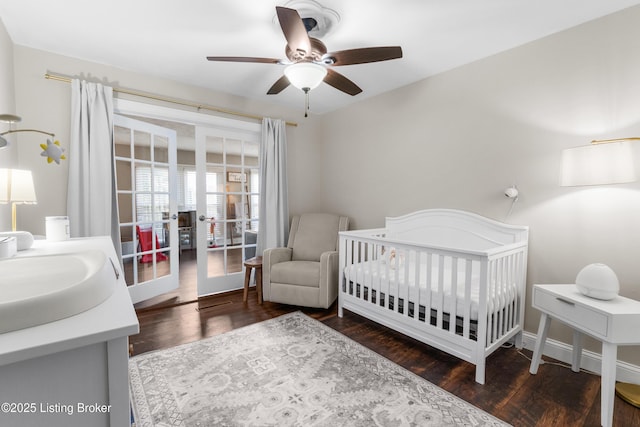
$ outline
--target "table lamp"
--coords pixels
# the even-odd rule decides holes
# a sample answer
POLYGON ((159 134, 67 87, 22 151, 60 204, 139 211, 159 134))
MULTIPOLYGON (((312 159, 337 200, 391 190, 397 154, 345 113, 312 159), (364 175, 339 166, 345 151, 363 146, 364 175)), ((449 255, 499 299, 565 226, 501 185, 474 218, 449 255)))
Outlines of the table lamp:
POLYGON ((17 220, 16 215, 16 204, 37 204, 32 174, 30 170, 10 169, 0 169, 0 203, 12 203, 12 231, 16 231, 17 220))

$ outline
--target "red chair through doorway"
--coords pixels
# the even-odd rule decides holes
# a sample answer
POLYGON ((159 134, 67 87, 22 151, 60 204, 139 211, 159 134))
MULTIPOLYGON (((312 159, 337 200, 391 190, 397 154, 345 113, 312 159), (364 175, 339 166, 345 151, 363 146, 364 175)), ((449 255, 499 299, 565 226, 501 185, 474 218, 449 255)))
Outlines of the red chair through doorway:
MULTIPOLYGON (((152 237, 153 235, 151 227, 145 228, 141 228, 140 226, 136 226, 136 230, 139 242, 141 252, 151 251, 153 249, 152 244, 152 237)), ((140 260, 141 263, 149 263, 153 261, 152 254, 143 254, 140 260)), ((164 261, 168 259, 168 258, 164 253, 158 252, 155 254, 156 258, 156 262, 164 261)), ((157 236, 155 236, 156 249, 160 248, 159 242, 157 236)))

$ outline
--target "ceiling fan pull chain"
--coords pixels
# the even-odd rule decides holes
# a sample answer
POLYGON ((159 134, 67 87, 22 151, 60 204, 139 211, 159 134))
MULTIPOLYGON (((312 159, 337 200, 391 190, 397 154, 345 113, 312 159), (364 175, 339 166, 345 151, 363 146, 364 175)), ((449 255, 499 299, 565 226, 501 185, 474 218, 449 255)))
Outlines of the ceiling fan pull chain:
POLYGON ((309 107, 309 94, 310 90, 308 88, 304 88, 305 96, 305 118, 308 117, 309 107))

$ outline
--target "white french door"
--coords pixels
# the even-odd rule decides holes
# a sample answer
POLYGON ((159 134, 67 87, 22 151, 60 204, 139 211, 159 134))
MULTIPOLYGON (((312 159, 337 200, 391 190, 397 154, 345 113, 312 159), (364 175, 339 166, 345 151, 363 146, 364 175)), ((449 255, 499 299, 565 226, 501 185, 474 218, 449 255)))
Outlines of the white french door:
POLYGON ((176 163, 176 131, 115 114, 114 119, 115 155, 120 234, 122 243, 122 256, 125 278, 133 303, 142 301, 172 290, 178 288, 178 241, 176 163))
MULTIPOLYGON (((188 210, 190 215, 195 214, 190 222, 189 245, 182 246, 196 247, 198 297, 243 287, 243 260, 254 256, 257 236, 259 188, 258 159, 261 124, 120 99, 114 99, 114 108, 117 113, 143 117, 162 123, 174 123, 170 127, 178 130, 178 142, 175 141, 175 133, 170 137, 166 163, 157 158, 139 159, 157 166, 156 172, 163 167, 169 167, 169 193, 154 191, 144 193, 168 197, 170 218, 178 213, 178 220, 166 218, 166 213, 152 219, 157 230, 160 223, 170 236, 165 242, 159 241, 152 251, 168 252, 170 262, 156 261, 152 282, 163 287, 147 286, 146 281, 139 278, 140 267, 134 273, 135 259, 141 252, 130 252, 132 276, 127 276, 133 298, 141 300, 172 289, 178 285, 178 266, 181 237, 186 237, 179 228, 180 210, 188 210), (176 157, 183 172, 182 180, 191 182, 190 173, 195 162, 196 175, 195 212, 192 205, 174 207, 175 202, 186 203, 175 193, 178 183, 176 157), (168 268, 166 276, 161 267, 168 268), (165 283, 168 278, 172 284, 165 283)), ((134 209, 130 209, 130 218, 121 218, 122 230, 131 235, 137 220, 134 209)), ((148 127, 147 133, 163 135, 158 127, 144 123, 148 127)), ((130 153, 119 161, 133 163, 139 161, 130 153)), ((122 193, 124 198, 132 199, 133 192, 131 188, 122 193)), ((155 208, 155 212, 166 212, 155 208)), ((187 192, 186 186, 180 191, 187 192)))
POLYGON ((198 217, 197 238, 197 257, 198 295, 201 296, 243 288, 243 261, 255 255, 258 226, 259 174, 259 133, 231 131, 217 128, 197 126, 196 134, 197 213, 198 217))

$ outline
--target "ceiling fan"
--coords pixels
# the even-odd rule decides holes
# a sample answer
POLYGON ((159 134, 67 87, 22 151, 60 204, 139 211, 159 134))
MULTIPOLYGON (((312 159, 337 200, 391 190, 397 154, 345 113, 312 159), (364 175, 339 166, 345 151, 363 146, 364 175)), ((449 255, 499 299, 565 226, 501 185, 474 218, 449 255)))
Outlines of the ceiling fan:
POLYGON ((308 32, 313 25, 313 18, 302 19, 297 10, 283 7, 276 6, 276 12, 279 22, 287 43, 285 50, 286 60, 271 58, 220 56, 207 56, 208 61, 263 63, 289 65, 284 71, 284 75, 274 83, 268 91, 269 95, 278 94, 291 84, 296 87, 303 90, 308 96, 308 92, 318 86, 322 81, 339 90, 353 96, 362 92, 361 88, 343 75, 329 67, 359 64, 397 59, 402 57, 402 50, 400 46, 372 47, 329 52, 323 42, 318 39, 309 36, 308 32))

